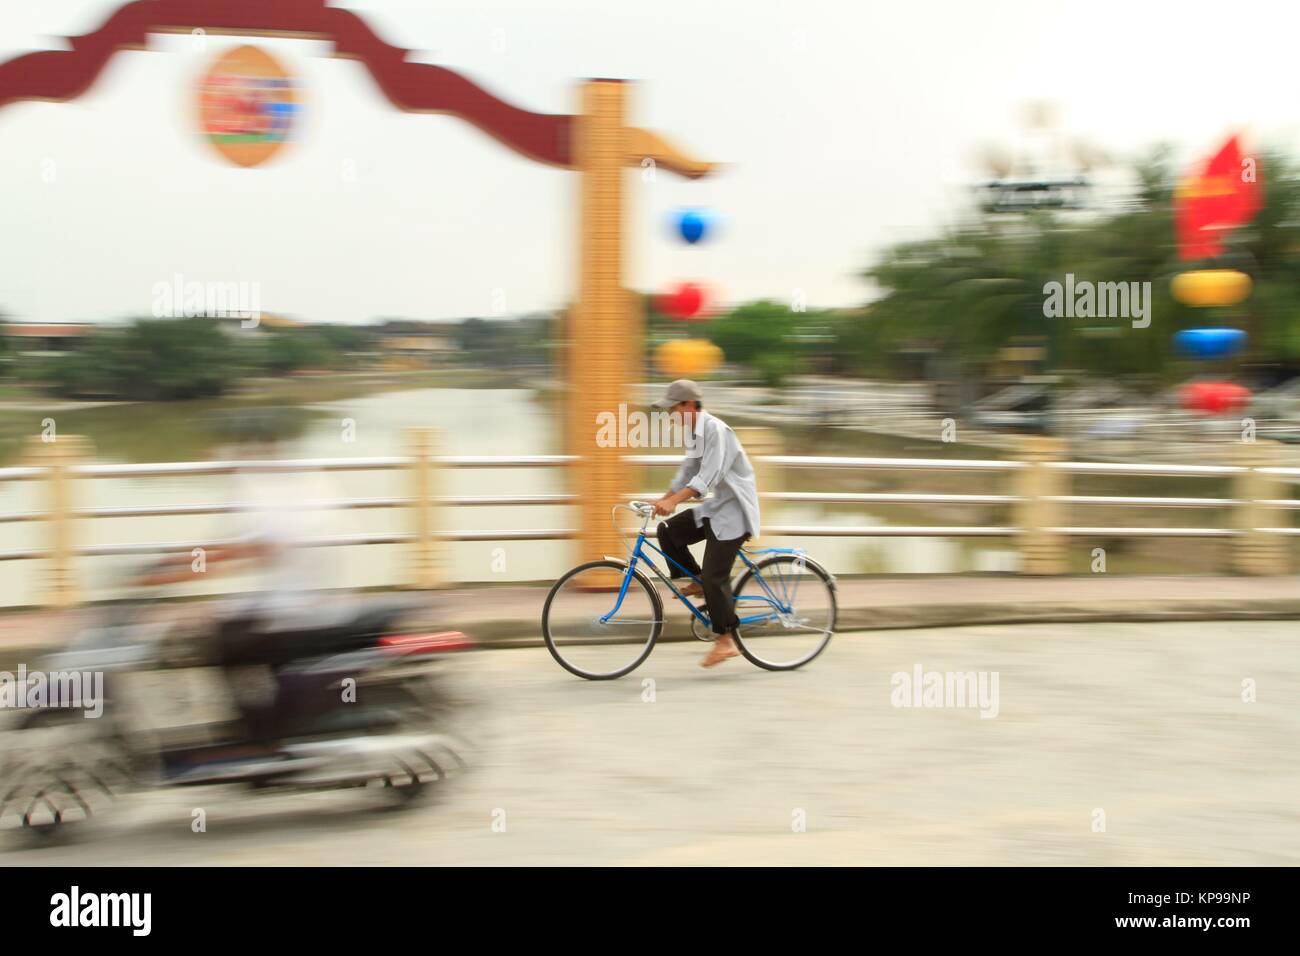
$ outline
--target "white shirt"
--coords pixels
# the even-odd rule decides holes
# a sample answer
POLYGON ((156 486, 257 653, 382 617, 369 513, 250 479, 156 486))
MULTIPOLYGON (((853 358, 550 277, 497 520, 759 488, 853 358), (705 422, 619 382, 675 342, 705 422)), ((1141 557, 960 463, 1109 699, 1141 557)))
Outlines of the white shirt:
POLYGON ((731 540, 747 534, 755 538, 759 533, 760 514, 755 472, 737 436, 730 426, 708 412, 700 411, 696 417, 694 435, 688 443, 686 456, 670 487, 675 493, 688 485, 702 497, 712 492, 712 497, 703 500, 694 510, 697 527, 708 517, 714 536, 720 540, 731 540))
POLYGON ((332 520, 336 515, 329 503, 339 498, 331 482, 321 472, 301 473, 255 472, 240 470, 234 475, 233 492, 239 509, 226 520, 234 543, 264 545, 268 552, 249 571, 248 589, 228 601, 228 613, 235 616, 251 615, 261 619, 263 630, 293 629, 329 619, 332 609, 322 602, 317 589, 334 585, 338 574, 331 548, 308 548, 307 543, 314 537, 337 533, 332 520))

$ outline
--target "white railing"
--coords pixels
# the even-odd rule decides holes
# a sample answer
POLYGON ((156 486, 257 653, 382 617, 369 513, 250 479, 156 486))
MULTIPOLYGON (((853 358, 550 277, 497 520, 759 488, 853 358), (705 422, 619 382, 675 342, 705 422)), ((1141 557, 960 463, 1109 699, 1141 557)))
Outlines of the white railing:
MULTIPOLYGON (((1300 478, 1300 467, 1046 461, 1041 456, 1020 460, 754 455, 764 500, 780 504, 917 505, 934 504, 1009 507, 1015 519, 1010 524, 916 525, 764 525, 764 537, 1004 537, 1021 539, 1027 555, 1031 542, 1039 571, 1060 570, 1061 541, 1076 537, 1250 539, 1247 557, 1238 570, 1265 574, 1284 570, 1285 557, 1274 544, 1300 532, 1272 516, 1286 516, 1300 507, 1300 500, 1283 496, 1300 478), (1016 487, 997 493, 786 491, 787 472, 883 471, 915 474, 957 472, 1010 476, 1016 487), (1061 493, 1070 477, 1090 475, 1227 479, 1235 487, 1231 497, 1081 495, 1061 493), (1229 527, 1115 525, 1111 526, 1071 525, 1064 520, 1065 509, 1101 507, 1228 509, 1236 518, 1229 527)), ((218 461, 141 464, 83 464, 70 457, 51 455, 49 465, 0 468, 0 483, 42 481, 51 484, 51 510, 0 514, 0 524, 45 522, 50 546, 0 551, 0 561, 54 559, 54 594, 75 590, 71 564, 75 557, 158 554, 217 544, 211 541, 125 542, 92 545, 78 543, 71 526, 81 520, 219 515, 241 512, 240 503, 218 502, 78 508, 66 487, 73 480, 229 475, 241 470, 264 472, 335 472, 563 468, 578 460, 572 456, 401 456, 258 461, 218 461)), ((489 541, 537 541, 573 539, 579 533, 572 528, 528 528, 449 530, 416 520, 411 531, 323 536, 305 543, 319 547, 489 541)), ((514 495, 419 495, 347 498, 303 502, 302 507, 353 510, 405 509, 428 517, 432 508, 580 505, 576 494, 522 494, 514 495)), ((673 454, 637 454, 625 456, 632 465, 672 468, 681 460, 673 454)), ((647 491, 626 497, 654 497, 647 491)))

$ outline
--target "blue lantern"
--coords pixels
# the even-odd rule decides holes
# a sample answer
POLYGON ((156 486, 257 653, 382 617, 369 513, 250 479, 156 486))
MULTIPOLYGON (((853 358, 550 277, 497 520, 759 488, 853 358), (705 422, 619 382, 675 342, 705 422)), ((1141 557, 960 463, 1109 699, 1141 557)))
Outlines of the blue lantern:
POLYGON ((703 209, 694 208, 680 210, 676 217, 676 226, 681 237, 689 244, 697 244, 709 230, 711 215, 703 209))
POLYGON ((1201 359, 1219 358, 1231 355, 1240 350, 1247 340, 1244 330, 1229 328, 1198 328, 1183 330, 1177 333, 1174 338, 1177 349, 1186 356, 1201 359))

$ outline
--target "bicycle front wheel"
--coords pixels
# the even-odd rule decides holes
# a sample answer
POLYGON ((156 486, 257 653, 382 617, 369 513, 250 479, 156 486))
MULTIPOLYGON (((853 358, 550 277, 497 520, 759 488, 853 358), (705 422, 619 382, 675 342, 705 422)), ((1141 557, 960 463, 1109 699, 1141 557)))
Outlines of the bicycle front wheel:
POLYGON ((614 679, 625 675, 641 664, 649 654, 662 628, 663 608, 658 591, 640 574, 633 574, 620 598, 627 567, 615 561, 597 561, 574 568, 556 582, 547 598, 542 615, 543 636, 550 653, 561 666, 577 676, 592 680, 614 679))
POLYGON ((833 635, 837 612, 835 589, 831 575, 806 556, 796 553, 776 555, 760 562, 757 566, 758 574, 747 568, 735 587, 737 617, 741 622, 735 633, 739 649, 751 663, 768 670, 790 670, 806 664, 822 653, 833 635))

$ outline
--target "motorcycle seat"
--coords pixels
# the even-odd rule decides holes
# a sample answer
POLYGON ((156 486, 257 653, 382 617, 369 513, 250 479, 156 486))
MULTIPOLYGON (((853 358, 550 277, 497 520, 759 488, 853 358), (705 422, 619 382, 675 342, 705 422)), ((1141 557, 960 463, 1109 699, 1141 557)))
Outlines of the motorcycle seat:
POLYGON ((413 608, 410 602, 385 597, 351 603, 323 621, 318 615, 298 626, 290 621, 278 621, 268 624, 254 622, 247 632, 233 641, 224 641, 223 662, 228 665, 281 665, 292 661, 335 654, 367 647, 389 631, 396 619, 413 608))

